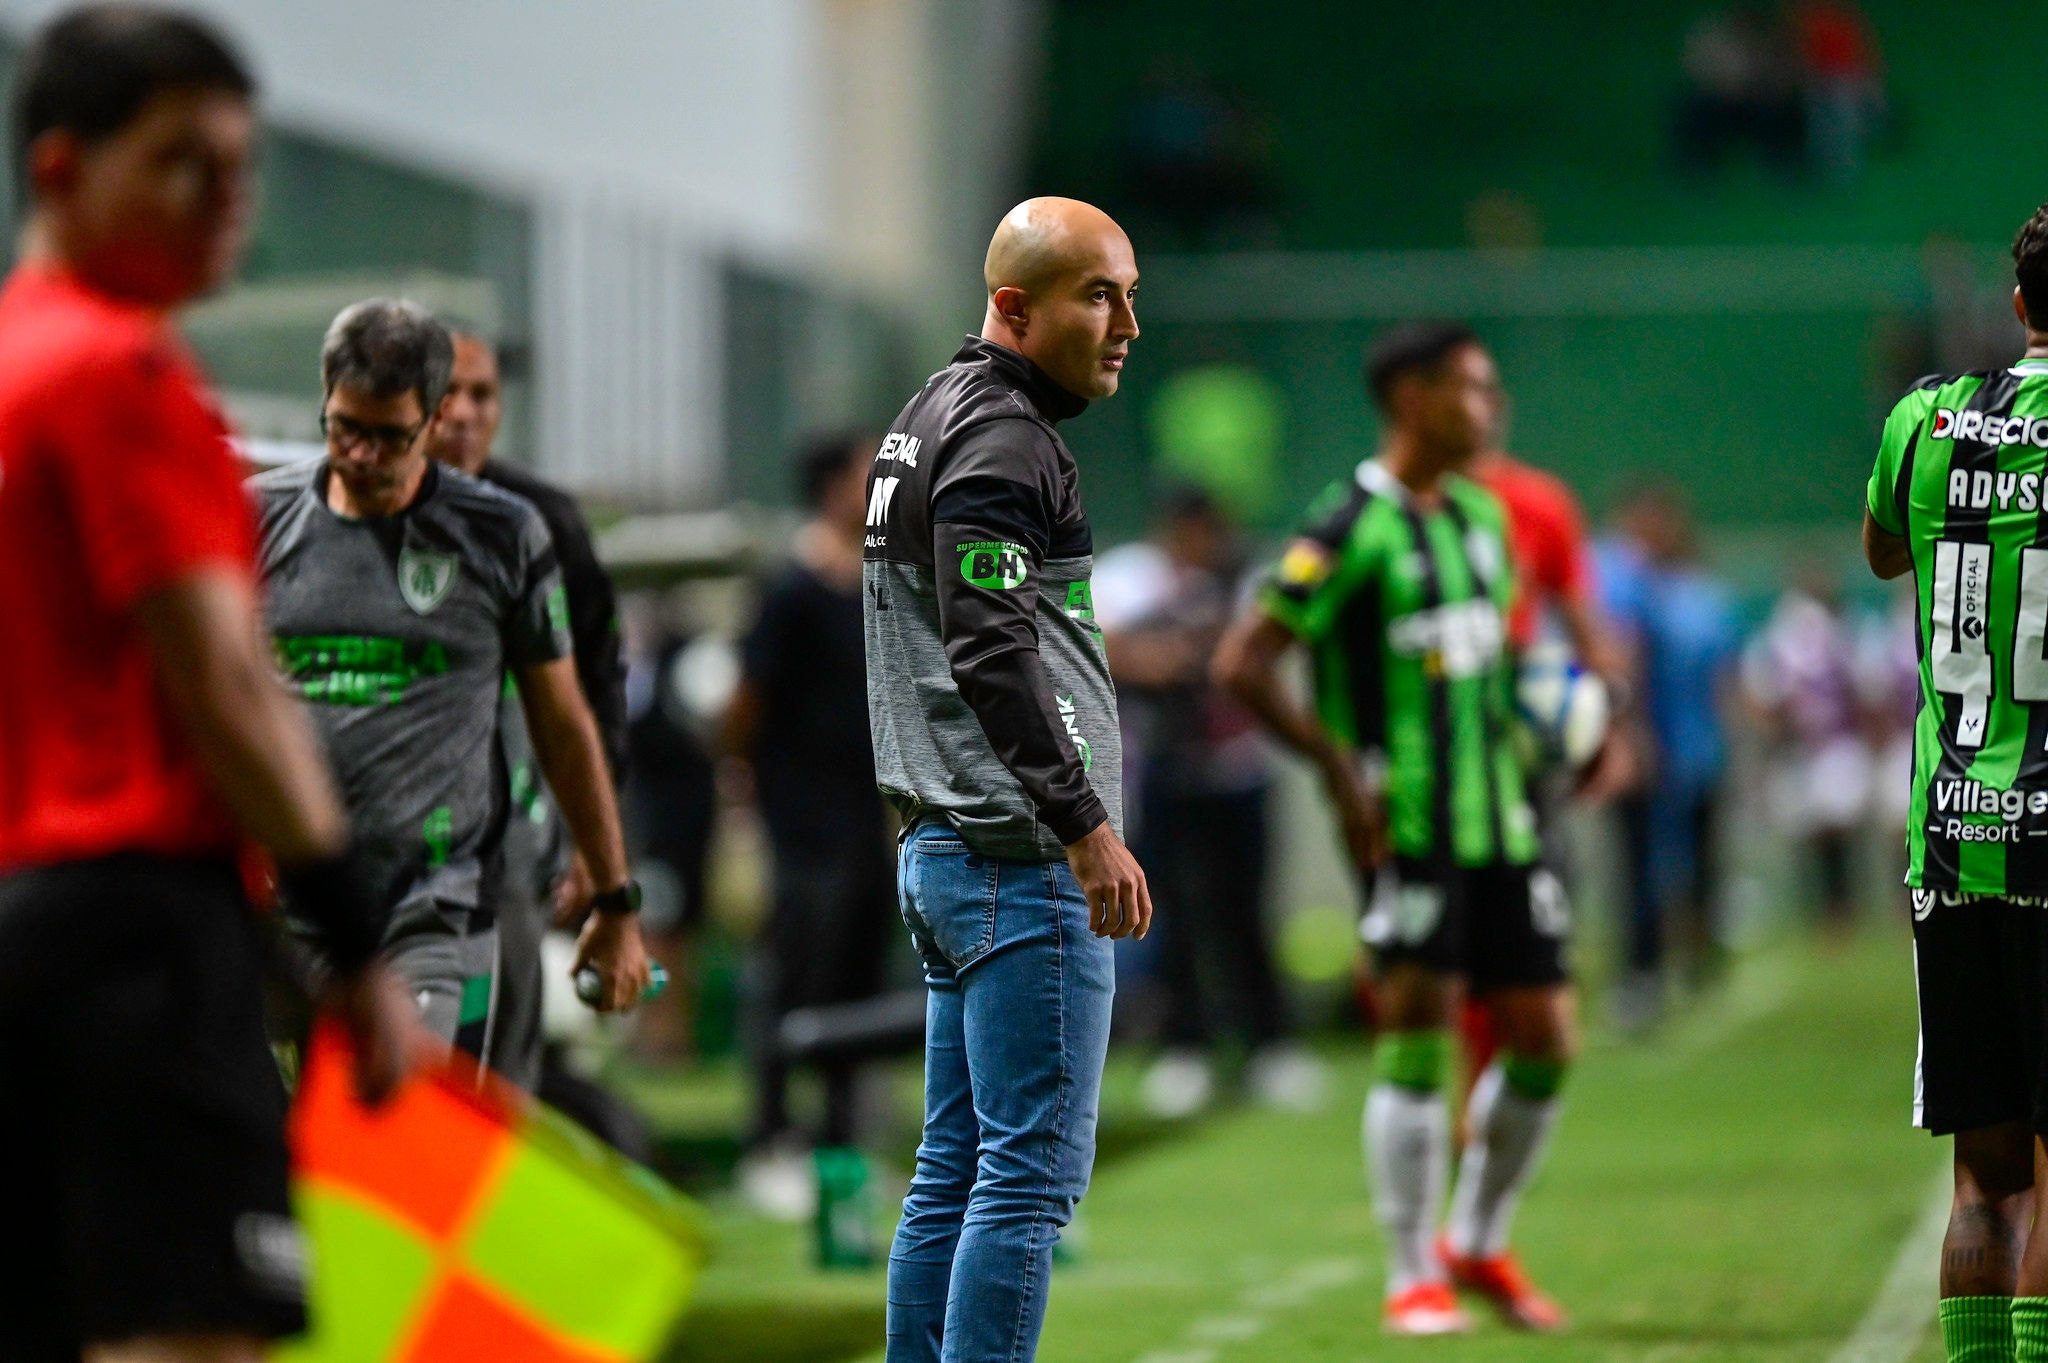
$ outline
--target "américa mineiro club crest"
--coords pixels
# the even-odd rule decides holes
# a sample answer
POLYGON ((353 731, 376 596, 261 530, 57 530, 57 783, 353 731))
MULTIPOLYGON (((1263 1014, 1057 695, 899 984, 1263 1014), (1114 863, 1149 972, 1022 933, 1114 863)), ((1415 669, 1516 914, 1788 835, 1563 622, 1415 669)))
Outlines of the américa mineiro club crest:
POLYGON ((456 555, 408 548, 401 551, 397 565, 398 584, 404 601, 415 613, 424 616, 435 610, 447 596, 456 579, 458 567, 456 555))

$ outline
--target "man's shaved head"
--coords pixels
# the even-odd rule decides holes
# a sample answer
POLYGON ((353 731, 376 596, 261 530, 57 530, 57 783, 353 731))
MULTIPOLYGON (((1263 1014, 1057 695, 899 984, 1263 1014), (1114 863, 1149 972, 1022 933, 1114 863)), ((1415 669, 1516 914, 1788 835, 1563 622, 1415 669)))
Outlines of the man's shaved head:
POLYGON ((1033 291, 1071 269, 1096 257, 1105 241, 1118 241, 1128 253, 1129 240, 1112 218, 1094 206, 1081 201, 1057 197, 1039 197, 1019 203, 999 223, 985 256, 984 279, 989 295, 1006 286, 1033 291))
POLYGON ((1018 204, 999 222, 985 257, 984 276, 989 302, 983 336, 1025 354, 1070 392, 1086 398, 1105 397, 1116 391, 1125 351, 1138 332, 1131 306, 1138 280, 1131 241, 1113 219, 1093 205, 1071 199, 1043 196, 1018 204))

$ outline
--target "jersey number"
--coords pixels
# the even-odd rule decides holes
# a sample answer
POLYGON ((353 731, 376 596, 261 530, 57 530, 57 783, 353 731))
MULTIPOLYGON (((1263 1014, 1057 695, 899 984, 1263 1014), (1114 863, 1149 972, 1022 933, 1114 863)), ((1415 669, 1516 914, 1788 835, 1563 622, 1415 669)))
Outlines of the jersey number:
MULTIPOLYGON (((1994 686, 1993 660, 1989 637, 1990 545, 1937 540, 1929 641, 1934 689, 1959 701, 1955 743, 1964 749, 1981 747, 1985 738, 1994 686)), ((2011 651, 2011 696, 2016 701, 2032 703, 2048 701, 2048 549, 2026 548, 2021 551, 2018 611, 2011 651)))

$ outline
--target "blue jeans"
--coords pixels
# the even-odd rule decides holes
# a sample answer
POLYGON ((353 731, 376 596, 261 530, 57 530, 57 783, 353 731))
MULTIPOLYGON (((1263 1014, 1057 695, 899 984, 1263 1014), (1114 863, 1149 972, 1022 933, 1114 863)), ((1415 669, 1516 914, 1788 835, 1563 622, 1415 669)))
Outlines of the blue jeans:
POLYGON ((1114 988, 1112 944, 1090 932, 1086 903, 1067 864, 1000 861, 974 854, 948 824, 927 820, 907 836, 898 869, 903 915, 924 963, 929 988, 925 1122, 914 1175, 890 1257, 887 1326, 887 1363, 1024 1363, 1034 1357, 1045 1310, 1052 1248, 1089 1181, 1114 988))

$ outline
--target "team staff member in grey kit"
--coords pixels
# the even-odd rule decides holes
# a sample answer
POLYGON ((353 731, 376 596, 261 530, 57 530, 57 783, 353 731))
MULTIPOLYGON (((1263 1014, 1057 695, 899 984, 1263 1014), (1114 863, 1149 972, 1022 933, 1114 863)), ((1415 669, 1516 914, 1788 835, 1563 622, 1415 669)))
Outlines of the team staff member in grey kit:
MULTIPOLYGON (((497 350, 481 336, 452 327, 453 361, 448 389, 429 431, 430 455, 440 462, 529 501, 540 514, 559 561, 578 681, 598 727, 616 791, 626 754, 624 675, 613 585, 597 557, 588 525, 572 495, 519 465, 492 455, 502 413, 502 385, 497 350)), ((588 891, 582 873, 563 874, 563 830, 551 796, 539 779, 517 689, 511 686, 500 703, 500 740, 511 802, 503 846, 502 895, 494 907, 500 950, 499 985, 491 1060, 498 1072, 529 1091, 537 1088, 542 1070, 543 939, 553 919, 556 895, 564 892, 578 910, 588 891)))
POLYGON ((559 570, 543 521, 530 503, 428 459, 430 428, 449 380, 453 350, 446 328, 410 303, 374 300, 344 309, 329 329, 321 356, 327 458, 268 472, 255 479, 269 622, 287 680, 305 700, 330 754, 351 816, 395 851, 376 868, 388 952, 413 989, 429 1028, 489 1062, 497 958, 494 922, 508 796, 497 761, 498 700, 508 670, 517 682, 534 750, 599 891, 579 945, 579 961, 600 971, 603 1008, 632 1007, 649 978, 611 783, 596 727, 576 679, 559 570))
POLYGON ((901 412, 879 449, 868 481, 864 606, 870 719, 878 783, 905 818, 901 903, 929 983, 925 1124, 912 1183, 890 1257, 887 1329, 889 1363, 1019 1363, 1034 1356, 1044 1314, 1052 1248, 1089 1179, 1113 990, 1111 938, 1145 934, 1152 912, 1145 876, 1121 840, 1121 758, 1115 697, 1090 599, 1092 543, 1073 458, 1056 425, 1116 390, 1135 325, 1137 268, 1127 236, 1097 208, 1052 197, 1022 203, 999 224, 985 261, 985 325, 901 412))

